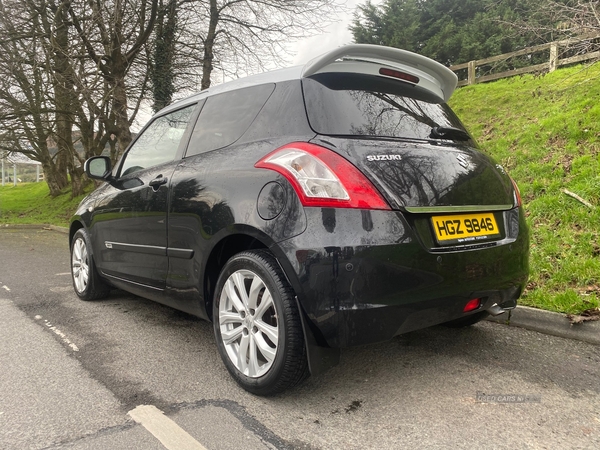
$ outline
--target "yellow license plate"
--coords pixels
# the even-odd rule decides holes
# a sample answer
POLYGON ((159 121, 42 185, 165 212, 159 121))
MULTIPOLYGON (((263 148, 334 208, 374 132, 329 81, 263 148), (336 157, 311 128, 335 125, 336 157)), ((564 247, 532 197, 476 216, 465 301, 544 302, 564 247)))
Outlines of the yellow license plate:
POLYGON ((469 213, 469 214, 434 216, 431 218, 434 231, 437 240, 440 244, 463 243, 468 243, 498 237, 500 236, 500 231, 493 213, 469 213))

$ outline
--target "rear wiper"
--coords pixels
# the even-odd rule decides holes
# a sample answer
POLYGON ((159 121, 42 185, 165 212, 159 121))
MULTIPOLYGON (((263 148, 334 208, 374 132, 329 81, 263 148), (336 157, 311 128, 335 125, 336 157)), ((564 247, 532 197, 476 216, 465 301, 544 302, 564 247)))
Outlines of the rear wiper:
POLYGON ((469 134, 463 130, 457 128, 449 127, 443 127, 439 126, 437 127, 433 127, 429 136, 430 138, 435 139, 446 139, 451 140, 466 141, 471 139, 469 134))

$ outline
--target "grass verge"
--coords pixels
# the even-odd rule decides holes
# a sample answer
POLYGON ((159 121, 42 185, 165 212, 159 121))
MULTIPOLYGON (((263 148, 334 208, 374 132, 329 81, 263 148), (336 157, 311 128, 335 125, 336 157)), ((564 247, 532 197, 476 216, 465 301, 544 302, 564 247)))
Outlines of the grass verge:
POLYGON ((459 89, 451 100, 452 106, 484 150, 507 169, 520 188, 531 230, 531 274, 527 289, 521 300, 522 304, 554 311, 576 313, 598 306, 600 294, 600 198, 600 63, 588 67, 580 66, 563 69, 540 77, 529 75, 459 89), (565 190, 576 194, 593 206, 588 206, 567 194, 565 190))
MULTIPOLYGON (((54 198, 50 196, 48 185, 44 182, 37 183, 21 183, 16 186, 10 185, 0 186, 0 224, 47 224, 68 227, 71 216, 84 196, 72 198, 70 189, 66 189, 62 194, 54 198)), ((92 186, 86 190, 91 190, 92 186)))

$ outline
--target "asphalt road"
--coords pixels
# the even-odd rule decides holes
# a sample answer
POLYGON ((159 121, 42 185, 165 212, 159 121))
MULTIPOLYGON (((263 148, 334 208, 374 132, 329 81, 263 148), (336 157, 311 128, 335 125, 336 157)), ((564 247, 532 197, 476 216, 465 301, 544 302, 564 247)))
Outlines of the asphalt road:
POLYGON ((596 346, 487 322, 462 330, 438 327, 401 336, 389 342, 343 351, 341 364, 323 375, 310 378, 299 387, 273 398, 257 398, 236 387, 218 357, 210 323, 116 290, 106 301, 80 302, 71 289, 67 236, 53 231, 0 228, 0 449, 50 448, 83 449, 289 449, 509 448, 513 449, 600 448, 600 350, 596 346))

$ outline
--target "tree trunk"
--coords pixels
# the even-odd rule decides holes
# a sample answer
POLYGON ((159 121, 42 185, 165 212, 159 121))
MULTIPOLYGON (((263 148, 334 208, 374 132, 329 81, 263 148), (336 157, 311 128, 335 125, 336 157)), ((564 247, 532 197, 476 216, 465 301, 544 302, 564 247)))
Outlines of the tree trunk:
POLYGON ((219 20, 219 13, 216 0, 210 0, 210 17, 209 26, 206 39, 205 39, 204 43, 203 64, 202 62, 203 70, 201 84, 201 90, 209 89, 211 82, 211 76, 213 68, 212 64, 214 56, 214 44, 216 36, 216 30, 219 20))
POLYGON ((168 0, 168 4, 165 6, 161 3, 156 25, 156 37, 154 46, 154 58, 151 70, 152 87, 154 100, 153 111, 157 112, 171 103, 173 94, 175 92, 174 83, 174 72, 173 65, 176 46, 177 12, 177 2, 174 0, 168 0))
POLYGON ((77 175, 76 164, 77 160, 73 140, 74 112, 76 108, 76 94, 74 90, 74 74, 70 59, 69 24, 68 12, 62 1, 55 10, 54 26, 55 24, 54 38, 50 42, 54 73, 53 79, 56 128, 56 140, 58 152, 56 160, 56 167, 64 176, 65 182, 67 182, 67 174, 71 174, 72 190, 72 195, 77 196, 82 192, 81 177, 77 175))
MULTIPOLYGON (((117 157, 120 157, 131 142, 132 138, 128 116, 127 105, 127 93, 125 83, 126 63, 123 57, 114 59, 115 69, 113 76, 113 109, 115 116, 115 122, 116 136, 118 144, 118 153, 117 157)), ((120 51, 115 53, 120 53, 120 51)))
POLYGON ((71 182, 72 192, 71 194, 72 198, 78 197, 84 193, 84 189, 87 183, 87 179, 84 175, 83 169, 80 165, 79 167, 74 167, 69 171, 71 182))
POLYGON ((63 189, 67 185, 67 181, 66 177, 57 169, 55 164, 51 161, 43 161, 42 166, 44 175, 44 179, 49 187, 51 197, 55 197, 61 194, 63 189))

